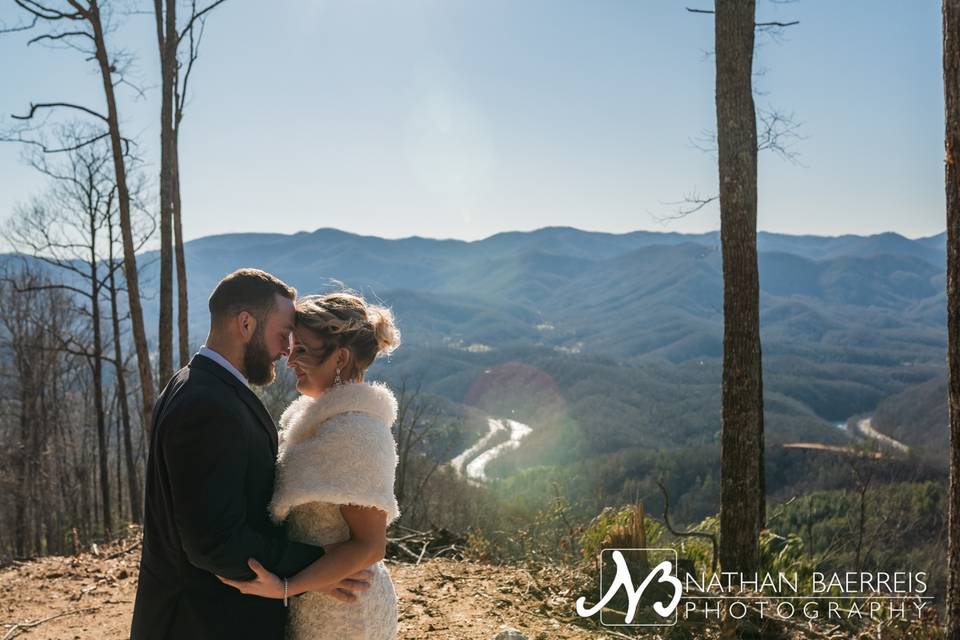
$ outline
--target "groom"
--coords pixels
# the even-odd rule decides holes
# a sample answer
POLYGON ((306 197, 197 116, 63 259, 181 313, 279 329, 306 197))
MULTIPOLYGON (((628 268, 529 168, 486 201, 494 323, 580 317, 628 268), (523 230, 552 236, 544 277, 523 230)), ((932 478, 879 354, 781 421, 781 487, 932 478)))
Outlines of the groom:
MULTIPOLYGON (((278 434, 270 415, 248 385, 267 385, 275 378, 274 362, 288 353, 289 336, 293 328, 295 290, 270 274, 256 269, 240 269, 223 278, 209 298, 211 325, 205 346, 169 382, 154 407, 146 476, 145 521, 139 580, 131 630, 131 639, 252 638, 267 640, 283 638, 286 612, 282 601, 244 595, 219 581, 216 575, 244 580, 256 577, 247 564, 248 558, 257 558, 269 571, 286 578, 323 556, 324 548, 287 540, 284 529, 270 523, 267 507, 273 490, 278 434)), ((370 571, 363 571, 340 583, 330 594, 345 602, 357 599, 355 593, 369 588, 370 571)))

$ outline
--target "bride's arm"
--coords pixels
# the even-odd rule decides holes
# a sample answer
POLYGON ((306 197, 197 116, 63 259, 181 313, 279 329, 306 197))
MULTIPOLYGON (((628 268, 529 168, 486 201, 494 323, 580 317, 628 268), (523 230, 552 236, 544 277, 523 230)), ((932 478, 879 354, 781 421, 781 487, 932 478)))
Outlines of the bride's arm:
POLYGON ((386 543, 386 513, 374 507, 361 507, 350 505, 342 505, 339 510, 350 529, 350 539, 342 543, 289 579, 288 584, 289 595, 295 595, 310 591, 324 591, 351 575, 376 563, 384 558, 386 543))
MULTIPOLYGON (((378 508, 341 505, 340 510, 350 529, 351 536, 348 540, 325 547, 326 553, 319 559, 288 579, 287 595, 291 596, 310 591, 331 591, 346 579, 353 578, 360 572, 384 557, 386 542, 386 513, 378 508)), ((256 575, 255 580, 239 581, 217 576, 223 582, 246 594, 269 598, 283 598, 283 580, 267 570, 258 562, 251 558, 249 565, 256 575)))

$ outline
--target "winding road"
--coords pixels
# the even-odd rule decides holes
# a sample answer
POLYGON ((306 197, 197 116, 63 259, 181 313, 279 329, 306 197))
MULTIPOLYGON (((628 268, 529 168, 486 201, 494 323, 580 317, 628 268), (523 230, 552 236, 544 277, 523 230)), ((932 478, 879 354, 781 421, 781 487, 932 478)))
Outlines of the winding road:
POLYGON ((862 436, 876 441, 881 445, 891 448, 903 453, 909 453, 910 449, 908 445, 906 445, 901 442, 874 429, 872 425, 872 418, 867 418, 857 420, 856 427, 857 433, 862 436))
POLYGON ((476 482, 483 482, 487 480, 485 471, 487 464, 506 451, 516 449, 522 440, 533 431, 528 425, 513 420, 489 417, 488 421, 489 431, 476 443, 449 462, 458 473, 476 482), (490 444, 501 431, 509 431, 509 436, 507 440, 494 446, 490 444))

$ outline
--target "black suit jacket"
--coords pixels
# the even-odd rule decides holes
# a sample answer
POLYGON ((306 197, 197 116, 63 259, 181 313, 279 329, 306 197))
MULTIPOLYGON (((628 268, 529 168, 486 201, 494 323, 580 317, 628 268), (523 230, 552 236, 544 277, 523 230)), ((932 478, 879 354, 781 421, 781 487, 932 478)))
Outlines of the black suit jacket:
POLYGON ((285 612, 282 601, 245 595, 219 581, 215 574, 235 579, 254 578, 246 559, 253 557, 280 577, 288 577, 323 555, 323 548, 289 541, 283 528, 271 523, 267 509, 273 491, 277 441, 276 427, 260 401, 246 385, 212 359, 197 355, 173 377, 156 402, 146 475, 144 535, 138 586, 130 636, 135 640, 170 638, 180 639, 253 638, 268 640, 284 638, 285 612))

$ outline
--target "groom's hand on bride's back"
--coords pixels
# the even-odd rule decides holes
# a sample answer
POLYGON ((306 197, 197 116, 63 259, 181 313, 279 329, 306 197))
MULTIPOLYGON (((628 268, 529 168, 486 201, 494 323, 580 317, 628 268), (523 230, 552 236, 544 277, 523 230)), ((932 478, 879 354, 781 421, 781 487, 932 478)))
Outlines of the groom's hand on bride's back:
POLYGON ((374 574, 370 569, 364 569, 342 580, 336 585, 327 591, 329 595, 343 602, 356 602, 359 595, 369 589, 374 574))

